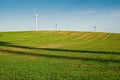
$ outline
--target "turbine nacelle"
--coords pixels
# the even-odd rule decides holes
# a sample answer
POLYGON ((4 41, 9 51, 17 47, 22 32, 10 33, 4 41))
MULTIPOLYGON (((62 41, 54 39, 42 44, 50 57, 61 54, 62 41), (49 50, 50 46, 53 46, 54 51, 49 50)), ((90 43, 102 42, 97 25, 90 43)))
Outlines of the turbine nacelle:
POLYGON ((36 12, 35 17, 38 17, 38 14, 36 12))

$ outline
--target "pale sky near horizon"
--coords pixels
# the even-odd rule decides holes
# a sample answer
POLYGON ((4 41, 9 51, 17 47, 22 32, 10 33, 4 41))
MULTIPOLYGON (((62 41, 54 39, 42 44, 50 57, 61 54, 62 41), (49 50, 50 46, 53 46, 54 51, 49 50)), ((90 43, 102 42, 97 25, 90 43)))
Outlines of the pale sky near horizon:
POLYGON ((55 30, 55 24, 58 24, 58 30, 62 30, 79 31, 94 31, 94 30, 93 26, 96 25, 97 27, 97 31, 100 32, 111 32, 120 33, 120 0, 0 0, 0 31, 20 31, 31 30, 35 30, 35 21, 34 12, 37 7, 38 17, 38 29, 41 30, 55 30))

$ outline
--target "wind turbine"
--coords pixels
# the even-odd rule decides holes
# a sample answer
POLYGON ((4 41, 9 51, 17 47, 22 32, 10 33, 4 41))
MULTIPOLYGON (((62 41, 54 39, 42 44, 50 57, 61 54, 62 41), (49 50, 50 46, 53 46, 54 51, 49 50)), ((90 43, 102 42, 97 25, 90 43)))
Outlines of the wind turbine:
POLYGON ((35 29, 37 32, 38 28, 38 19, 37 6, 37 0, 35 0, 35 10, 34 14, 35 18, 35 29))
POLYGON ((58 26, 56 23, 55 26, 56 31, 58 26))
POLYGON ((96 33, 96 25, 93 26, 95 31, 96 33))
POLYGON ((96 16, 94 16, 94 23, 95 25, 93 27, 96 33, 97 28, 96 23, 96 16))
POLYGON ((35 13, 35 28, 36 32, 38 28, 38 15, 36 11, 35 13))

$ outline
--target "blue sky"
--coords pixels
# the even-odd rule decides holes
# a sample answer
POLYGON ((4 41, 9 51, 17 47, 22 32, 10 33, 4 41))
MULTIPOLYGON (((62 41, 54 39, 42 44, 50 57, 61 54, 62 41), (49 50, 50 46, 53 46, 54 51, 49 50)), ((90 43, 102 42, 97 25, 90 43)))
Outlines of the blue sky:
POLYGON ((35 21, 34 12, 37 8, 38 16, 38 29, 41 30, 55 30, 55 24, 58 24, 58 29, 61 30, 81 31, 94 31, 94 30, 93 26, 96 25, 97 27, 97 31, 100 32, 115 32, 120 33, 120 0, 0 0, 0 31, 10 31, 29 30, 35 30, 35 21))

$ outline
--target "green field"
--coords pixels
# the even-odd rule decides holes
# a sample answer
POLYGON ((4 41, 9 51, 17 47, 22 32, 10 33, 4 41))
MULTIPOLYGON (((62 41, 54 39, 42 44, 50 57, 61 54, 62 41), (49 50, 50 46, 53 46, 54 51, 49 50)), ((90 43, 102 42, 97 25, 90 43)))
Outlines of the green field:
POLYGON ((35 32, 29 31, 27 32, 0 32, 0 80, 120 80, 120 34, 115 33, 85 32, 80 32, 60 31, 41 31, 35 32))

